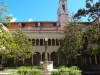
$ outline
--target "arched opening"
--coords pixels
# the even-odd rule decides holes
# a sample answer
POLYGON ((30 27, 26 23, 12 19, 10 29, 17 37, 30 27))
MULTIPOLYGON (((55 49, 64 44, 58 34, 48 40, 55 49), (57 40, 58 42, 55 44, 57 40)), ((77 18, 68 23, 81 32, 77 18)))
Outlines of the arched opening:
POLYGON ((32 57, 25 59, 24 65, 27 66, 31 66, 32 64, 32 57))
POLYGON ((95 65, 95 63, 94 59, 95 61, 95 56, 93 55, 89 57, 89 61, 92 62, 90 63, 95 65), (90 59, 91 59, 92 60, 90 60, 90 59))
MULTIPOLYGON (((45 52, 43 52, 42 55, 42 61, 45 61, 45 52)), ((48 61, 49 59, 49 52, 48 54, 48 61)))
POLYGON ((59 41, 60 40, 56 39, 56 46, 59 46, 59 41))
POLYGON ((31 39, 27 39, 30 41, 31 41, 31 39))
POLYGON ((40 39, 40 46, 43 46, 43 39, 40 39))
POLYGON ((14 61, 14 59, 11 59, 7 60, 7 66, 10 67, 14 67, 15 66, 14 61))
POLYGON ((36 39, 36 46, 39 46, 39 39, 36 39))
POLYGON ((59 65, 62 66, 66 65, 67 62, 68 61, 62 58, 59 58, 59 65))
POLYGON ((65 4, 62 4, 62 11, 64 14, 65 10, 65 4))
POLYGON ((51 46, 51 39, 48 39, 48 46, 51 46))
POLYGON ((41 54, 39 52, 35 52, 34 56, 33 57, 33 65, 39 66, 39 64, 41 60, 41 54))
POLYGON ((53 61, 54 66, 58 66, 58 58, 56 54, 56 52, 52 52, 51 55, 51 61, 53 61))
POLYGON ((100 52, 97 56, 97 61, 100 66, 100 52))
POLYGON ((32 46, 36 45, 35 44, 35 39, 32 39, 32 46))
POLYGON ((77 59, 77 64, 75 65, 79 66, 82 66, 83 62, 82 61, 82 57, 78 56, 77 59))
POLYGON ((55 39, 52 39, 52 46, 55 46, 55 39))

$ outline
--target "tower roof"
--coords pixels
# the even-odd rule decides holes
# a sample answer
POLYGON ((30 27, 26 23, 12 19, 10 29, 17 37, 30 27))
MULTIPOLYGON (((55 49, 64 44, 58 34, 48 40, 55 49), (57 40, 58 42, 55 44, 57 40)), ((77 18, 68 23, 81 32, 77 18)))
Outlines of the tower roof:
POLYGON ((59 4, 60 2, 61 1, 68 1, 66 0, 59 0, 59 4))

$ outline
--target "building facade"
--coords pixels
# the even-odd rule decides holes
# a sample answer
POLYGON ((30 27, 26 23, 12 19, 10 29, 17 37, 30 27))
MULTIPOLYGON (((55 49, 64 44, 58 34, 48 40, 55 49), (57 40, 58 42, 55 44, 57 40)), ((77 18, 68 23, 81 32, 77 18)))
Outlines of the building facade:
MULTIPOLYGON (((45 51, 45 42, 44 40, 46 36, 48 39, 48 44, 47 42, 48 47, 47 45, 48 59, 49 61, 53 61, 53 63, 55 66, 62 65, 73 65, 74 63, 73 64, 73 59, 65 60, 58 57, 57 58, 56 52, 58 49, 60 45, 60 42, 58 40, 63 37, 62 31, 64 27, 64 26, 68 25, 69 19, 69 14, 67 6, 67 0, 59 0, 59 5, 57 13, 57 19, 59 19, 55 22, 50 22, 52 21, 46 22, 47 21, 42 22, 44 21, 32 22, 12 22, 10 27, 8 27, 8 28, 10 32, 15 31, 15 30, 20 28, 22 30, 28 35, 30 36, 29 41, 31 41, 33 46, 34 46, 34 50, 35 54, 30 58, 25 60, 25 65, 29 65, 28 66, 33 64, 34 65, 39 65, 40 63, 40 61, 44 61, 45 51)), ((80 66, 84 64, 84 62, 85 64, 87 59, 87 62, 89 62, 89 60, 87 56, 86 60, 82 59, 84 58, 79 57, 78 59, 77 57, 76 64, 78 64, 80 66)), ((89 24, 92 24, 88 22, 81 22, 85 25, 82 29, 83 32, 86 28, 87 28, 89 24)), ((8 66, 12 66, 14 65, 14 61, 11 59, 6 62, 8 62, 8 66)), ((99 18, 94 21, 91 23, 100 22, 100 19, 99 18)), ((18 64, 19 66, 22 65, 22 61, 19 61, 18 64)), ((96 58, 91 58, 91 62, 92 61, 96 58)), ((99 59, 98 62, 100 61, 99 59)))

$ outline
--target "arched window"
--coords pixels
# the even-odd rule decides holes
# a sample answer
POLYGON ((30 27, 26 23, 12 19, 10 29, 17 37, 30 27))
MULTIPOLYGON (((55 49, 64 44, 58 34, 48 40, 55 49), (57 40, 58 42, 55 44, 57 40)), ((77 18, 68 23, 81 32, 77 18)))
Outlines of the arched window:
POLYGON ((40 39, 40 46, 43 46, 43 39, 40 39))
POLYGON ((32 39, 32 44, 34 47, 35 43, 35 39, 32 39))
POLYGON ((48 46, 51 46, 51 39, 48 39, 48 46))
POLYGON ((36 39, 36 46, 39 46, 39 39, 36 39))
POLYGON ((30 41, 31 41, 31 39, 27 39, 30 41))
POLYGON ((59 41, 60 40, 56 39, 56 46, 59 46, 59 41))
POLYGON ((55 46, 55 39, 52 39, 52 46, 55 46))

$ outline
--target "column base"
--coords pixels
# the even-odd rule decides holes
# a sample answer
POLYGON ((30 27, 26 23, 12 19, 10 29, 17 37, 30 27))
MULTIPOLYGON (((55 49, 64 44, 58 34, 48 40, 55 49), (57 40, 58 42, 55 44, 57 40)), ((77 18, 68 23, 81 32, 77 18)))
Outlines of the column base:
POLYGON ((53 69, 53 61, 40 61, 40 68, 45 70, 46 71, 52 71, 53 69))

